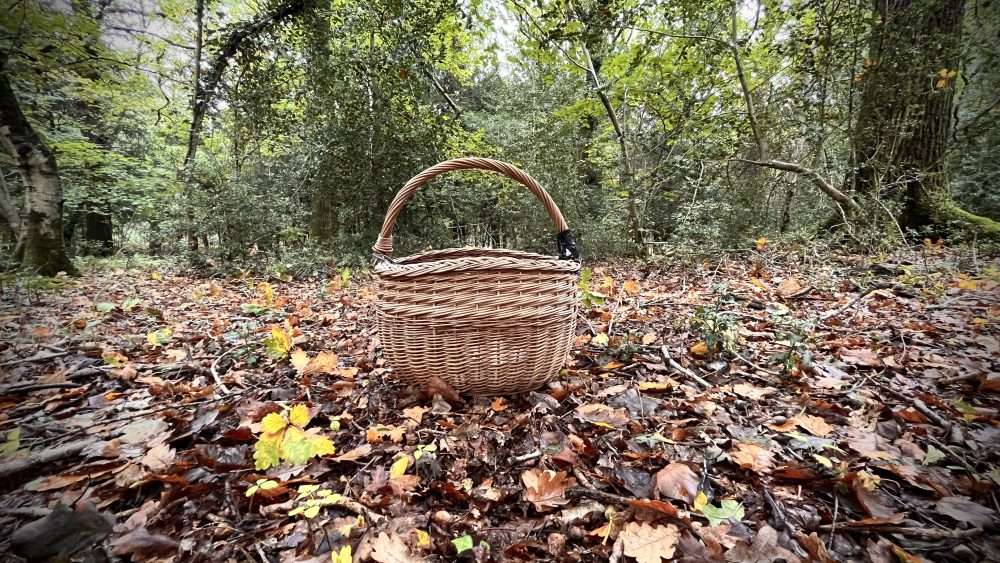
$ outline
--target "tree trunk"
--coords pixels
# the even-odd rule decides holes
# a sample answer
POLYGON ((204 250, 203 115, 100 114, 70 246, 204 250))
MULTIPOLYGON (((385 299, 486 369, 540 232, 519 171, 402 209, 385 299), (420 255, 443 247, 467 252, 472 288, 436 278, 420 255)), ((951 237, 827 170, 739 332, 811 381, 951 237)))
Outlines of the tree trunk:
POLYGON ((25 187, 25 212, 22 220, 23 254, 22 267, 41 275, 51 276, 61 271, 72 274, 77 273, 66 253, 63 239, 62 222, 63 195, 55 156, 38 136, 22 112, 6 72, 0 71, 0 142, 17 164, 25 187))
POLYGON ((850 179, 857 194, 874 197, 882 189, 900 199, 903 208, 898 221, 903 228, 942 227, 949 223, 959 223, 962 227, 993 236, 1000 236, 1000 224, 961 210, 953 203, 945 160, 951 136, 953 100, 961 54, 964 0, 877 0, 874 6, 881 19, 875 28, 863 80, 864 90, 854 137, 856 168, 850 179))

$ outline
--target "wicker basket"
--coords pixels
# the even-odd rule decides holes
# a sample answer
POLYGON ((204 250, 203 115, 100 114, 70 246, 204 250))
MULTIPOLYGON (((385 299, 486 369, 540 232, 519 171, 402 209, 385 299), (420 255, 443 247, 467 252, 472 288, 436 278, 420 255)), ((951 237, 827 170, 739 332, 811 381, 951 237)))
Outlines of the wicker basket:
POLYGON ((551 197, 531 176, 509 164, 485 158, 461 158, 440 163, 413 177, 398 193, 389 207, 375 250, 378 285, 377 324, 385 353, 396 376, 408 383, 421 386, 431 377, 439 377, 459 392, 474 394, 512 394, 537 388, 557 375, 569 352, 575 330, 579 258, 567 224, 551 197), (523 184, 541 201, 558 231, 560 258, 518 251, 467 247, 426 252, 400 259, 392 259, 392 232, 396 219, 413 194, 437 175, 449 170, 479 169, 499 172, 523 184))

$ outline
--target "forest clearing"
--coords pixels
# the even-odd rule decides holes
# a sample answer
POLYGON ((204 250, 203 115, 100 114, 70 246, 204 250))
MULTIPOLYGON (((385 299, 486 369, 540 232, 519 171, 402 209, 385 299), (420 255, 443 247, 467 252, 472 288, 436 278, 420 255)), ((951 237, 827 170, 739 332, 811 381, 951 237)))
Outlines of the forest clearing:
POLYGON ((987 0, 0 0, 0 560, 16 562, 294 562, 539 561, 582 562, 887 563, 1000 561, 1000 6, 987 0))
POLYGON ((594 268, 591 289, 608 297, 583 310, 570 360, 556 381, 533 393, 463 399, 443 388, 408 390, 389 376, 373 325, 373 294, 367 279, 204 280, 152 269, 94 271, 41 294, 5 292, 0 362, 9 373, 2 394, 6 437, 2 518, 8 531, 55 501, 80 508, 80 525, 102 511, 117 523, 66 539, 63 520, 19 537, 21 553, 54 553, 73 545, 139 561, 328 561, 346 547, 359 561, 504 560, 773 561, 983 561, 997 555, 1000 377, 1000 274, 996 262, 973 264, 964 256, 930 247, 917 263, 804 260, 766 251, 681 266, 610 264, 594 268), (308 405, 309 425, 332 442, 329 454, 265 471, 253 469, 263 418, 294 405, 308 405), (342 500, 303 515, 303 487, 318 486, 342 500))

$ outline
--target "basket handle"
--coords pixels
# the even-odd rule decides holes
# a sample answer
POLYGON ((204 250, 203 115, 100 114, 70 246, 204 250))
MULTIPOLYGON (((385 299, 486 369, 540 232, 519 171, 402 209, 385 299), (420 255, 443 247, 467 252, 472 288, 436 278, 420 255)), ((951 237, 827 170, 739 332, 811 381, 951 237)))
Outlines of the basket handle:
POLYGON ((390 257, 393 251, 393 237, 392 232, 398 217, 407 203, 412 198, 416 191, 438 175, 448 171, 476 169, 498 172, 520 183, 529 189, 539 200, 552 220, 557 230, 557 241, 560 257, 577 260, 579 256, 574 239, 566 221, 555 202, 543 187, 527 173, 510 164, 493 159, 474 157, 466 157, 448 160, 427 168, 409 180, 395 196, 388 209, 376 244, 372 247, 375 254, 390 257))

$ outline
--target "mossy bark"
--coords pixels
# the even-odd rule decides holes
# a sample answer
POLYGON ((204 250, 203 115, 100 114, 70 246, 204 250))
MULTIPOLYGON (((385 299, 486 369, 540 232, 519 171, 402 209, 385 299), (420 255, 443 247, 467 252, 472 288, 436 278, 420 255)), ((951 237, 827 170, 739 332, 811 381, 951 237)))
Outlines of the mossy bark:
POLYGON ((866 67, 860 76, 864 89, 854 138, 856 167, 847 182, 860 197, 886 197, 898 199, 903 205, 899 219, 900 227, 938 231, 957 228, 995 237, 997 222, 960 210, 952 200, 946 158, 953 127, 953 104, 961 57, 964 0, 886 0, 873 3, 880 20, 873 31, 866 67))
POLYGON ((66 252, 63 237, 62 221, 63 201, 62 188, 55 156, 36 133, 24 115, 5 72, 0 72, 0 142, 17 164, 25 189, 25 211, 22 222, 23 256, 21 267, 39 275, 51 276, 61 272, 72 274, 77 273, 66 252))

